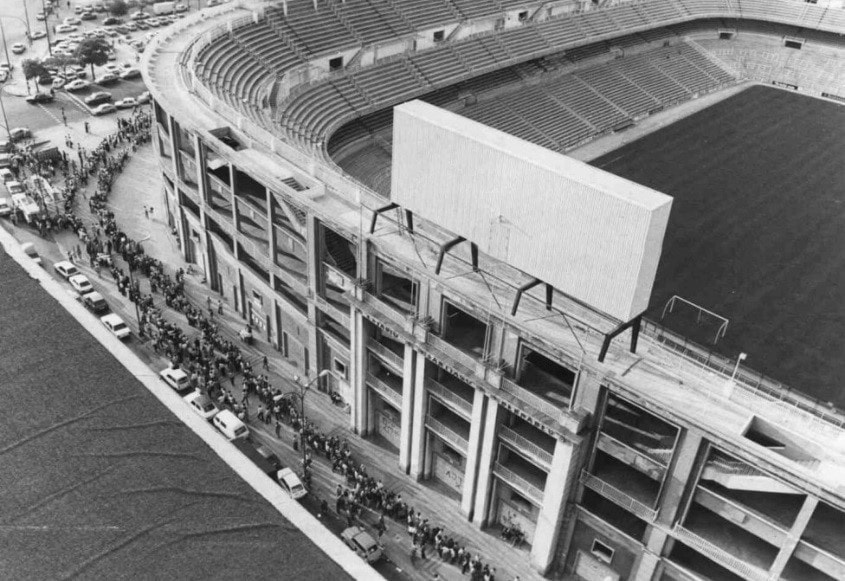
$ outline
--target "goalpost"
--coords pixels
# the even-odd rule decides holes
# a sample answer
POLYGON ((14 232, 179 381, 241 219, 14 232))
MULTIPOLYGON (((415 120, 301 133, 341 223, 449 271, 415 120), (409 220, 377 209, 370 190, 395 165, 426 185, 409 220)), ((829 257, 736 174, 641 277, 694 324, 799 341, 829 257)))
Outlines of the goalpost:
POLYGON ((725 336, 729 323, 728 319, 720 315, 678 295, 673 295, 667 302, 663 310, 661 317, 661 322, 666 317, 667 313, 673 313, 677 301, 692 308, 696 311, 696 322, 701 325, 703 315, 715 319, 719 324, 714 339, 714 345, 721 338, 725 336))

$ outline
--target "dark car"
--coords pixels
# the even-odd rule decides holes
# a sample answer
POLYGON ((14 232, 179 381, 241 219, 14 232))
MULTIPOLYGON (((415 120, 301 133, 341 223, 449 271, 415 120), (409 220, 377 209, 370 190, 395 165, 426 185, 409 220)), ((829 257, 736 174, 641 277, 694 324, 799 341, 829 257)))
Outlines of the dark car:
POLYGON ((48 85, 52 84, 54 79, 51 75, 47 74, 43 74, 38 77, 38 84, 44 85, 48 85))
POLYGON ((36 94, 26 97, 26 102, 33 104, 52 102, 54 98, 50 93, 36 93, 36 94))
POLYGON ((97 16, 94 12, 86 11, 81 14, 79 18, 82 20, 96 20, 97 16))
POLYGON ((86 104, 92 107, 100 104, 108 102, 112 100, 112 96, 109 92, 99 91, 101 92, 96 92, 85 98, 84 100, 86 104))

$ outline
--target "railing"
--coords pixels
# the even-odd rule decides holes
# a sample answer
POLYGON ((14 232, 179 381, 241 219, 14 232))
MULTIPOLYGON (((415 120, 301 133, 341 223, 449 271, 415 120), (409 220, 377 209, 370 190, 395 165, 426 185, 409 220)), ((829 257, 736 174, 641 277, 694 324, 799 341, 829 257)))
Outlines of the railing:
POLYGON ((472 356, 462 351, 442 338, 432 333, 427 333, 426 344, 430 346, 444 355, 458 363, 470 371, 474 370, 479 360, 472 356))
POLYGON ((400 410, 402 406, 402 394, 397 392, 390 386, 374 375, 368 372, 367 377, 367 383, 387 399, 391 403, 395 405, 400 410))
POLYGON ((466 452, 468 447, 468 442, 466 438, 436 419, 430 416, 426 416, 425 425, 445 440, 459 449, 464 452, 466 452))
POLYGON ((385 346, 370 338, 367 345, 369 350, 380 359, 396 370, 401 373, 404 368, 404 358, 398 355, 385 346))
POLYGON ((551 469, 553 458, 553 454, 547 451, 517 432, 506 426, 503 425, 499 427, 499 436, 501 440, 513 446, 519 451, 527 454, 541 463, 547 470, 551 469))
POLYGON ((624 492, 583 469, 579 481, 584 485, 605 497, 606 497, 635 515, 647 521, 653 521, 657 515, 657 510, 650 507, 632 497, 624 492))
POLYGON ((472 412, 472 404, 440 383, 430 378, 425 378, 425 388, 432 394, 449 404, 467 418, 470 419, 472 412))
POLYGON ((502 378, 501 389, 531 407, 550 417, 557 422, 561 422, 564 412, 552 403, 539 396, 530 392, 507 378, 502 378))
POLYGON ((517 490, 519 493, 523 494, 533 501, 539 506, 542 506, 544 494, 543 490, 523 477, 517 474, 500 463, 496 462, 493 469, 493 473, 517 490))
POLYGON ((676 524, 672 531, 674 537, 684 542, 733 572, 753 581, 765 581, 767 577, 766 573, 761 569, 749 564, 746 562, 685 528, 679 524, 676 524))
POLYGON ((664 468, 668 467, 668 462, 671 458, 670 454, 668 459, 658 459, 658 457, 654 456, 649 452, 634 447, 627 444, 605 432, 601 432, 599 438, 609 440, 614 445, 625 449, 638 456, 646 458, 647 460, 659 465, 664 468))

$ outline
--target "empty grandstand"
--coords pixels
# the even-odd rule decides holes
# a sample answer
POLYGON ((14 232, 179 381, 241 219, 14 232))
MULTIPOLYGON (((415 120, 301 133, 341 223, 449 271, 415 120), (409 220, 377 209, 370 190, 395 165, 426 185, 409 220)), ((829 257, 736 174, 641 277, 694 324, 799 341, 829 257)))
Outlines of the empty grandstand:
MULTIPOLYGON (((693 341, 637 314, 623 317, 565 289, 569 279, 545 280, 506 258, 525 240, 534 240, 552 269, 575 272, 548 248, 564 232, 530 231, 496 202, 482 240, 460 233, 463 192, 441 192, 439 208, 424 203, 413 211, 395 199, 393 106, 418 98, 453 113, 551 150, 537 156, 564 165, 564 154, 594 139, 620 134, 687 101, 758 82, 837 102, 844 99, 845 10, 834 1, 760 0, 551 0, 292 0, 264 3, 243 0, 190 17, 157 38, 145 55, 145 78, 154 97, 165 198, 187 259, 202 267, 212 288, 235 301, 239 313, 305 375, 327 368, 335 373, 320 388, 337 392, 350 406, 350 427, 362 436, 376 438, 397 461, 397 476, 434 481, 483 535, 514 524, 526 533, 525 562, 545 573, 592 579, 776 579, 822 581, 845 578, 843 475, 845 414, 802 393, 813 385, 787 386, 693 341)), ((533 209, 543 192, 526 188, 505 199, 533 209)), ((538 151, 501 136, 512 151, 538 151)), ((463 119, 468 135, 488 133, 463 119)), ((594 182, 621 184, 598 172, 594 182)))

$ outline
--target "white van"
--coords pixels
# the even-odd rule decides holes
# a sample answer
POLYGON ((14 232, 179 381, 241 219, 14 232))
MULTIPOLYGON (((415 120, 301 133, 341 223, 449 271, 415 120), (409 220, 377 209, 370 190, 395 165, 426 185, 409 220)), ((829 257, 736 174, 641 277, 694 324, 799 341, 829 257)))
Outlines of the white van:
POLYGON ((171 387, 178 392, 188 389, 190 386, 190 380, 188 375, 182 369, 169 367, 160 372, 160 378, 171 387))
POLYGON ((229 440, 245 439, 249 437, 249 431, 245 424, 239 419, 235 415, 231 410, 222 410, 214 416, 212 420, 213 425, 229 440))

